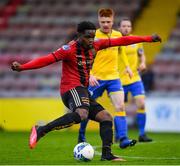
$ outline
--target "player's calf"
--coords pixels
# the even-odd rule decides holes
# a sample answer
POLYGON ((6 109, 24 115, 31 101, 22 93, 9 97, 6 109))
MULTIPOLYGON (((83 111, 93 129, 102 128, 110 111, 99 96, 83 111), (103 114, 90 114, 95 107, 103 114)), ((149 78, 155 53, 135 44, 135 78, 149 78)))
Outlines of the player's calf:
POLYGON ((104 121, 100 123, 100 134, 102 141, 103 145, 102 146, 102 154, 101 159, 102 161, 106 160, 115 161, 125 161, 121 158, 116 156, 111 153, 112 137, 113 134, 112 129, 112 121, 104 121))
POLYGON ((47 133, 54 130, 58 130, 66 128, 72 126, 73 124, 77 124, 81 122, 81 118, 79 114, 76 112, 72 112, 74 113, 69 113, 64 115, 53 121, 44 126, 38 127, 40 126, 33 126, 31 132, 29 141, 29 145, 32 150, 36 145, 38 140, 47 133))

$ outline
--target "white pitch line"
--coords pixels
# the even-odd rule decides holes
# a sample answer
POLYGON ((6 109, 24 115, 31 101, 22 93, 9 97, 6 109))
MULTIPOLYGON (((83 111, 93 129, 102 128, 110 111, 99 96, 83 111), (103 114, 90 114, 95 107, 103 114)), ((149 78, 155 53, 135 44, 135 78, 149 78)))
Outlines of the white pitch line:
MULTIPOLYGON (((128 158, 137 159, 141 159, 156 160, 180 160, 180 157, 166 157, 168 158, 164 157, 150 157, 136 156, 117 156, 120 157, 128 158)), ((101 146, 93 146, 93 147, 95 150, 95 155, 101 156, 102 153, 96 150, 97 148, 101 148, 101 146)))
POLYGON ((95 155, 101 156, 103 154, 100 152, 95 150, 95 155))
POLYGON ((150 157, 136 156, 120 156, 122 157, 136 159, 142 159, 155 160, 180 160, 180 158, 176 157, 167 157, 169 158, 163 157, 150 157))

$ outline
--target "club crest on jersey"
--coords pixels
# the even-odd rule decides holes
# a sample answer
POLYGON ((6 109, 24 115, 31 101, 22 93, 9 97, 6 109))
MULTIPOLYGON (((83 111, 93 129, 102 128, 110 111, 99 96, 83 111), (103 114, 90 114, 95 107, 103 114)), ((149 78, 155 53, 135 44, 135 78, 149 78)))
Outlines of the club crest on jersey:
POLYGON ((70 48, 70 46, 68 45, 63 45, 62 48, 64 50, 69 50, 70 48))

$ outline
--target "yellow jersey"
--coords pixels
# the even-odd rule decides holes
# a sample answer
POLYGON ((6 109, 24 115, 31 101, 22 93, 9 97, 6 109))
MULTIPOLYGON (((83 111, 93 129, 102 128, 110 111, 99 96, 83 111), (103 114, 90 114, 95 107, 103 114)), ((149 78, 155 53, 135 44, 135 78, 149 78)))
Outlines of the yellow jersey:
POLYGON ((128 85, 141 80, 141 78, 138 71, 139 60, 138 56, 138 52, 143 51, 143 47, 142 43, 137 43, 139 44, 134 44, 126 46, 125 47, 125 51, 129 64, 130 67, 133 73, 133 77, 131 79, 127 73, 125 73, 125 66, 122 62, 121 56, 119 56, 119 67, 120 79, 122 83, 122 85, 128 85))
MULTIPOLYGON (((119 47, 115 46, 117 47, 111 47, 98 51, 95 58, 91 72, 91 74, 101 80, 110 80, 117 79, 119 78, 118 63, 118 49, 119 47)), ((103 33, 99 28, 97 31, 96 29, 95 39, 99 39, 114 38, 120 37, 122 36, 120 32, 118 31, 112 30, 112 32, 108 34, 103 33)), ((122 58, 123 62, 123 63, 127 64, 127 58, 124 54, 122 58)), ((123 46, 122 49, 123 50, 124 50, 123 46)), ((123 52, 125 51, 121 51, 123 52)))

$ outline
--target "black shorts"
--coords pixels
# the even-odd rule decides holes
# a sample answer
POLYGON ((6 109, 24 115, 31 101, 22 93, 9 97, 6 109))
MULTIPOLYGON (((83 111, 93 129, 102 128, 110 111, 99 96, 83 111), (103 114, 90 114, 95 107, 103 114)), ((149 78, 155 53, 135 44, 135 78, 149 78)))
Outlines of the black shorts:
POLYGON ((63 101, 64 105, 72 111, 74 111, 78 108, 83 108, 87 110, 88 110, 89 114, 88 119, 95 120, 96 115, 101 111, 105 109, 98 103, 93 99, 91 97, 89 93, 87 88, 79 86, 77 87, 72 89, 65 93, 61 96, 63 101))

